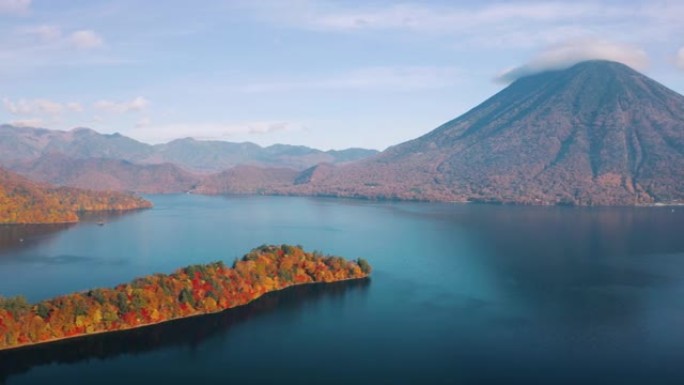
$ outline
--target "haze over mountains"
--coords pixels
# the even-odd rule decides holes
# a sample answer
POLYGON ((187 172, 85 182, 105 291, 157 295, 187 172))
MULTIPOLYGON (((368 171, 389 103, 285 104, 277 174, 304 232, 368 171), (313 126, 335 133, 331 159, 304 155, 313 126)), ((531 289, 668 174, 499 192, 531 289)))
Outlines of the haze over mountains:
POLYGON ((392 147, 377 155, 371 150, 320 151, 304 147, 277 145, 264 148, 250 143, 204 142, 186 138, 153 147, 120 135, 102 135, 86 128, 67 132, 0 126, 0 162, 32 178, 65 185, 156 193, 189 192, 208 194, 283 194, 358 197, 376 199, 402 199, 493 202, 536 204, 620 205, 682 202, 684 198, 684 97, 622 64, 604 61, 587 61, 563 70, 551 71, 521 78, 467 113, 418 138, 392 147))
MULTIPOLYGON (((175 140, 165 144, 149 145, 119 134, 101 134, 86 128, 79 128, 69 131, 62 131, 0 125, 0 164, 35 180, 61 185, 88 189, 130 191, 140 193, 174 193, 192 191, 201 180, 211 179, 211 174, 217 173, 217 184, 224 185, 225 171, 238 166, 250 166, 253 170, 274 167, 288 175, 323 162, 338 164, 352 161, 375 155, 378 151, 357 148, 338 150, 323 151, 307 147, 277 144, 267 147, 262 147, 252 143, 236 143, 217 141, 202 141, 189 138, 175 140)), ((246 191, 246 186, 237 186, 221 192, 246 191)), ((254 186, 254 177, 243 179, 247 186, 254 186)), ((246 175, 241 167, 230 173, 246 175)), ((205 191, 215 191, 213 182, 205 191)))
POLYGON ((201 141, 190 138, 178 139, 165 144, 149 145, 119 134, 101 134, 87 128, 77 128, 70 131, 61 131, 38 128, 16 127, 9 125, 0 125, 0 163, 11 164, 32 161, 43 156, 57 154, 76 159, 102 158, 107 159, 117 159, 139 164, 155 164, 172 163, 192 172, 208 173, 220 171, 243 164, 265 167, 274 166, 298 169, 303 169, 322 162, 339 163, 352 161, 376 154, 376 150, 354 148, 343 150, 320 151, 309 147, 277 144, 264 148, 253 143, 235 143, 220 141, 201 141))

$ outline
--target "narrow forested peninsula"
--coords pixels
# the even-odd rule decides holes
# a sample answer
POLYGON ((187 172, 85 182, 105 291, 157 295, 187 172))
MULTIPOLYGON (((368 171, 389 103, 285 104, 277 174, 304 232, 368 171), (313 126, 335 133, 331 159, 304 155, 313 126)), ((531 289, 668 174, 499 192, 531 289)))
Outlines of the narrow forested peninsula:
POLYGON ((32 304, 22 297, 0 298, 0 350, 7 349, 93 334, 130 329, 198 315, 213 313, 249 303, 266 293, 295 285, 320 282, 331 282, 369 277, 371 266, 363 259, 352 261, 333 256, 324 256, 317 252, 305 252, 300 246, 268 246, 264 245, 251 251, 228 268, 222 261, 203 265, 194 265, 182 268, 171 274, 157 274, 136 279, 128 284, 123 284, 110 289, 96 289, 62 296, 32 304))
POLYGON ((99 211, 124 211, 148 208, 152 206, 151 202, 136 196, 119 192, 95 191, 66 187, 58 187, 42 183, 33 182, 23 177, 0 168, 0 224, 29 224, 70 223, 79 222, 79 213, 99 211))

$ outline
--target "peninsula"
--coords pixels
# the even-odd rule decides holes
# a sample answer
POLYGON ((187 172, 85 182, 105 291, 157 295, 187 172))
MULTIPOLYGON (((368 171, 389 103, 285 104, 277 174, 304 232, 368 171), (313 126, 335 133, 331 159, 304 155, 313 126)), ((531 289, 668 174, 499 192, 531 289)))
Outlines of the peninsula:
POLYGON ((154 274, 108 289, 97 289, 61 296, 29 305, 24 297, 0 298, 0 350, 51 342, 64 339, 137 328, 188 317, 219 312, 249 303, 269 292, 280 290, 295 285, 366 278, 371 273, 371 266, 363 259, 349 261, 339 257, 323 255, 317 252, 306 252, 299 246, 264 246, 254 249, 228 267, 222 262, 190 266, 182 268, 171 274, 154 274))
POLYGON ((151 202, 136 196, 127 193, 108 191, 97 191, 68 187, 58 187, 43 183, 35 182, 0 167, 0 224, 29 224, 70 223, 79 222, 79 213, 101 211, 124 211, 148 208, 152 207, 151 202))

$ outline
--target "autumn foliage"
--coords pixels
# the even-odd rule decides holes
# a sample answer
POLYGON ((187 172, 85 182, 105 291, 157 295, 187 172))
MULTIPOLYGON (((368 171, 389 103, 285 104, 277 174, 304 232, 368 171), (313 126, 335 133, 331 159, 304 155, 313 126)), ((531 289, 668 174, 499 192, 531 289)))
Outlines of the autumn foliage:
POLYGON ((141 198, 123 193, 85 190, 65 187, 56 187, 44 184, 36 183, 0 168, 0 223, 20 223, 24 224, 51 223, 69 223, 78 221, 78 213, 89 211, 120 211, 152 207, 151 203, 141 198))
POLYGON ((129 329, 185 317, 217 312, 249 303, 266 293, 299 284, 319 282, 330 282, 368 277, 372 267, 364 260, 350 261, 337 257, 305 252, 301 247, 283 246, 262 246, 253 250, 228 268, 223 262, 189 266, 178 270, 171 275, 157 274, 137 279, 127 284, 123 284, 111 289, 97 289, 61 296, 30 305, 22 296, 6 299, 0 298, 0 349, 4 349, 97 333, 129 329))

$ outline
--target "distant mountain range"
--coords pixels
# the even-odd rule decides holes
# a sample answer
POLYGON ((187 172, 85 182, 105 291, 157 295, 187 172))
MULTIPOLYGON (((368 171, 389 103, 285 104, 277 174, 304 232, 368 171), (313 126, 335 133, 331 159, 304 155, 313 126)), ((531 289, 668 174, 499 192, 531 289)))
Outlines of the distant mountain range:
POLYGON ((175 140, 165 144, 149 145, 119 134, 101 134, 87 128, 77 128, 70 131, 63 131, 0 125, 0 164, 17 165, 21 167, 42 157, 57 155, 74 159, 114 159, 142 165, 153 165, 172 163, 190 172, 203 173, 219 172, 240 165, 247 165, 265 167, 282 167, 300 170, 325 162, 336 164, 355 161, 377 154, 376 150, 354 148, 343 150, 322 151, 308 147, 278 144, 266 147, 262 147, 253 143, 235 143, 220 141, 202 141, 189 138, 175 140))
POLYGON ((37 181, 86 189, 127 191, 139 193, 173 193, 194 191, 201 182, 207 181, 198 191, 218 193, 252 193, 274 187, 282 187, 281 183, 274 184, 244 172, 262 170, 280 181, 305 169, 321 163, 342 164, 376 155, 379 151, 357 148, 323 151, 307 147, 277 144, 267 147, 262 147, 252 143, 236 143, 217 141, 201 141, 188 138, 175 140, 165 144, 149 145, 119 134, 101 134, 86 128, 63 131, 0 125, 0 165, 37 181), (257 186, 256 180, 261 180, 262 184, 257 186))
POLYGON ((305 147, 278 145, 263 148, 251 143, 233 143, 182 139, 160 145, 148 145, 120 135, 102 135, 87 129, 76 129, 68 132, 0 126, 0 163, 34 179, 63 185, 153 193, 188 192, 207 194, 280 194, 354 197, 361 198, 491 202, 529 204, 624 205, 684 202, 684 97, 624 65, 606 61, 587 61, 563 70, 546 72, 521 78, 467 113, 418 138, 392 147, 379 154, 372 150, 353 149, 325 152, 305 147))

